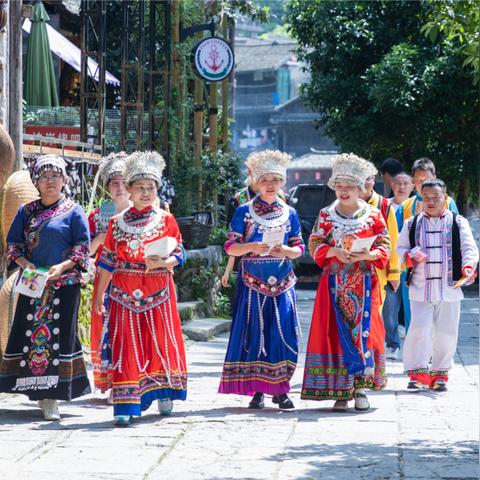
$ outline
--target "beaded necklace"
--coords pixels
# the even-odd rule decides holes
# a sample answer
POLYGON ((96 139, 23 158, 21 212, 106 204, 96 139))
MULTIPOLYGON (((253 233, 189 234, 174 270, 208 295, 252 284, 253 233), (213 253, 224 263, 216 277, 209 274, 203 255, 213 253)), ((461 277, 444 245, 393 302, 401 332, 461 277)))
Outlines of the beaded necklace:
POLYGON ((129 224, 125 221, 125 215, 130 210, 126 210, 120 214, 117 219, 117 225, 122 240, 126 241, 131 254, 135 254, 144 247, 144 241, 150 239, 156 232, 157 227, 164 221, 164 215, 160 212, 153 210, 154 216, 143 225, 137 226, 129 224))
POLYGON ((281 216, 271 219, 263 218, 256 213, 254 207, 254 202, 260 198, 258 194, 249 204, 249 213, 253 221, 261 227, 260 230, 270 230, 268 231, 278 230, 282 229, 287 221, 288 221, 290 212, 287 204, 283 200, 279 199, 276 200, 282 210, 281 216))
POLYGON ((347 217, 338 212, 336 208, 339 203, 337 199, 329 208, 328 212, 333 224, 333 230, 332 235, 338 244, 345 234, 352 234, 366 227, 369 223, 369 219, 372 209, 369 204, 360 199, 361 206, 357 209, 351 217, 347 217))

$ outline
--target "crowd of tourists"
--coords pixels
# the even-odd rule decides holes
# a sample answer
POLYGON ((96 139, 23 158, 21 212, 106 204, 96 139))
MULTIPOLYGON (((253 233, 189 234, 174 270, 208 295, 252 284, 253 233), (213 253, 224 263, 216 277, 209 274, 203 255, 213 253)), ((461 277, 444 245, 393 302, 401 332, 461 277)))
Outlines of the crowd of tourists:
MULTIPOLYGON (((297 312, 295 272, 292 260, 304 255, 305 247, 321 270, 310 327, 301 394, 303 400, 333 400, 333 411, 347 411, 351 400, 357 412, 370 409, 367 391, 384 389, 387 384, 386 359, 398 360, 402 349, 399 322, 404 324, 403 362, 409 389, 445 392, 456 347, 463 287, 474 282, 479 253, 468 222, 457 210, 431 160, 424 158, 415 161, 410 175, 392 158, 381 166, 391 197, 381 195, 373 189, 378 171, 372 163, 353 154, 338 154, 327 186, 335 191, 336 201, 320 211, 306 246, 297 212, 287 204, 284 188, 290 156, 278 151, 266 150, 252 153, 247 159, 247 187, 231 195, 228 237, 224 247, 229 259, 222 283, 226 287, 233 270, 237 271, 232 310, 232 326, 218 392, 249 396, 248 409, 264 409, 266 395, 282 410, 294 410, 290 381, 296 369, 301 328, 297 312)), ((41 198, 21 206, 7 235, 9 270, 17 270, 18 299, 7 347, 0 364, 0 392, 21 393, 38 402, 46 420, 59 420, 58 400, 71 400, 92 392, 77 329, 82 277, 95 264, 95 274, 91 321, 91 354, 94 388, 108 394, 116 426, 127 426, 156 400, 160 415, 170 415, 175 401, 187 399, 187 363, 172 273, 184 264, 186 255, 177 221, 158 197, 165 161, 157 152, 112 153, 102 160, 99 175, 112 201, 86 215, 81 207, 63 193, 67 178, 65 160, 55 155, 43 155, 35 161, 30 176, 41 198)))

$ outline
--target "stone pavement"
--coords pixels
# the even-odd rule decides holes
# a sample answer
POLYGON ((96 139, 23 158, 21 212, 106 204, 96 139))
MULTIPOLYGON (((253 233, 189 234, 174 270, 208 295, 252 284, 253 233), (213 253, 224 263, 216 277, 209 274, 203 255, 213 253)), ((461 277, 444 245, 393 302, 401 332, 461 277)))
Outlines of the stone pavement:
POLYGON ((59 405, 64 419, 58 423, 42 422, 39 409, 25 397, 0 395, 0 475, 1 480, 18 479, 195 479, 223 480, 230 479, 303 479, 342 480, 353 479, 479 479, 478 454, 479 401, 478 388, 478 299, 472 296, 464 301, 459 345, 455 365, 451 371, 450 392, 438 394, 432 392, 410 393, 406 391, 407 378, 403 375, 401 362, 388 362, 389 384, 387 390, 369 395, 372 408, 368 413, 334 413, 330 410, 332 402, 308 402, 299 400, 306 342, 314 291, 300 291, 299 308, 304 328, 304 338, 299 365, 293 381, 293 399, 297 408, 294 412, 281 412, 268 403, 268 408, 256 413, 245 408, 249 400, 244 397, 215 394, 228 338, 225 334, 207 343, 190 343, 187 352, 190 367, 189 396, 187 402, 176 402, 173 416, 160 419, 154 406, 129 429, 112 428, 112 409, 98 394, 59 405))

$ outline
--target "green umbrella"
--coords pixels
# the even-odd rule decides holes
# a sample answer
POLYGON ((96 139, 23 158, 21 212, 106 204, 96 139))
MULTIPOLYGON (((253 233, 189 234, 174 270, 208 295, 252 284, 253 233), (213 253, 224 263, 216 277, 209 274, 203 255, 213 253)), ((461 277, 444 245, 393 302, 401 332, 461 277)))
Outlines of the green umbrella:
POLYGON ((41 1, 34 6, 31 20, 32 24, 28 41, 28 48, 24 87, 24 97, 27 105, 38 106, 58 106, 58 97, 56 87, 56 82, 46 24, 50 19, 41 1))

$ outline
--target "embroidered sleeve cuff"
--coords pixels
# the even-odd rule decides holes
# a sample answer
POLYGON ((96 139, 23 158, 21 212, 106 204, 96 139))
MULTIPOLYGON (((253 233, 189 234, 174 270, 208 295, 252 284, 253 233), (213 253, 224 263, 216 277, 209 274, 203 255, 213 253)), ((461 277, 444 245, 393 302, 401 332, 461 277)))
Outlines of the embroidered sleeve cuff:
POLYGON ((296 237, 290 237, 288 241, 288 246, 293 247, 301 247, 304 251, 304 243, 302 237, 298 236, 294 236, 296 237))
POLYGON ((107 270, 111 272, 115 270, 117 265, 116 255, 112 252, 108 250, 104 247, 100 256, 98 263, 98 265, 107 270))
POLYGON ((227 240, 224 245, 224 249, 227 254, 230 247, 235 243, 242 243, 241 241, 243 237, 244 236, 236 232, 230 231, 227 236, 227 240))
POLYGON ((314 249, 312 257, 316 264, 322 267, 325 265, 326 261, 326 256, 331 246, 327 244, 320 244, 314 249))
POLYGON ((115 268, 110 265, 105 263, 100 260, 97 265, 97 266, 106 270, 111 273, 114 272, 115 268))
POLYGON ((9 269, 11 267, 17 258, 25 256, 24 248, 24 244, 19 244, 9 243, 8 245, 7 256, 7 261, 9 265, 9 269))
POLYGON ((186 252, 183 246, 184 245, 178 245, 177 247, 172 254, 176 259, 178 263, 177 268, 178 266, 182 266, 185 264, 186 258, 186 252))
POLYGON ((90 259, 90 255, 88 247, 84 245, 75 245, 68 256, 68 259, 74 262, 79 266, 82 271, 88 271, 90 259))

